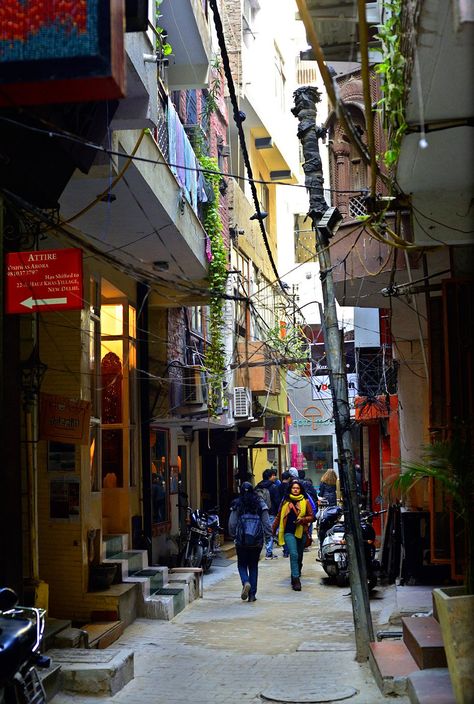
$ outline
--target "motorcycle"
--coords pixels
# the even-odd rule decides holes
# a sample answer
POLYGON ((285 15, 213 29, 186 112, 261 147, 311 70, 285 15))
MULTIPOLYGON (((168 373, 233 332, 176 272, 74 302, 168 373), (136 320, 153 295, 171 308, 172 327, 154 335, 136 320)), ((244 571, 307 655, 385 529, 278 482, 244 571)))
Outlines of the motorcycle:
MULTIPOLYGON (((321 561, 323 568, 328 576, 335 579, 338 586, 344 586, 348 583, 349 575, 349 566, 345 535, 345 527, 343 521, 342 510, 338 507, 329 507, 323 514, 320 524, 324 532, 321 545, 321 561)), ((368 591, 370 592, 376 587, 380 570, 380 562, 376 560, 375 533, 372 524, 373 517, 379 515, 385 511, 375 512, 363 511, 360 516, 361 528, 366 566, 368 591)))
POLYGON ((326 505, 322 505, 319 512, 318 525, 318 534, 320 542, 320 556, 322 567, 328 576, 335 579, 338 586, 343 586, 347 583, 348 577, 348 558, 345 537, 345 526, 343 520, 343 510, 338 506, 328 506, 326 501, 326 505))
POLYGON ((377 583, 381 568, 380 563, 376 558, 375 540, 376 536, 375 531, 372 525, 372 521, 374 517, 386 512, 387 508, 377 512, 361 511, 361 527, 364 546, 368 584, 369 592, 374 589, 377 583))
POLYGON ((17 605, 18 598, 15 592, 8 588, 2 588, 0 592, 0 704, 45 704, 46 700, 45 692, 37 672, 36 668, 48 668, 51 659, 39 653, 45 625, 45 610, 17 605))
POLYGON ((222 530, 219 522, 218 507, 213 508, 208 512, 198 509, 193 509, 188 506, 186 521, 187 529, 186 538, 186 542, 181 561, 181 566, 197 567, 201 567, 205 573, 209 571, 213 560, 219 548, 219 534, 222 530))

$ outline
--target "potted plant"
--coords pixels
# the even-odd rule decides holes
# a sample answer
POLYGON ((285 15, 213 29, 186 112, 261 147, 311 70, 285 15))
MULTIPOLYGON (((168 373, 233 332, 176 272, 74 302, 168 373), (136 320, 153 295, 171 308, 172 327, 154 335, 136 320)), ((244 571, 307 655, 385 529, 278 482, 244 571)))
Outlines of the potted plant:
POLYGON ((462 531, 460 539, 464 539, 466 560, 464 586, 441 588, 432 591, 443 638, 451 681, 457 704, 467 704, 474 701, 474 671, 472 667, 472 655, 474 651, 474 583, 473 555, 474 545, 474 517, 473 513, 474 499, 473 435, 468 424, 462 424, 456 428, 450 440, 435 443, 424 448, 421 462, 402 463, 402 474, 393 481, 392 487, 405 494, 420 480, 427 477, 439 482, 451 499, 452 507, 462 531))

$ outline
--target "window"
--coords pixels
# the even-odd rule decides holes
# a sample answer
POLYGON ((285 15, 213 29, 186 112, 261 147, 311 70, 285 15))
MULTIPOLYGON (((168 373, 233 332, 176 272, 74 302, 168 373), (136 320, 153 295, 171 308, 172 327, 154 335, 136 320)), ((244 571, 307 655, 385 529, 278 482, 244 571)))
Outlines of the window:
POLYGON ((302 263, 310 261, 317 262, 315 230, 313 230, 311 220, 304 215, 300 215, 294 214, 294 240, 295 262, 298 263, 302 263))
MULTIPOLYGON (((106 488, 116 488, 135 485, 136 481, 137 433, 136 428, 137 418, 136 395, 136 310, 123 299, 117 297, 113 299, 103 296, 102 300, 100 320, 101 326, 100 365, 101 381, 101 445, 102 467, 102 486, 106 488)), ((115 288, 103 281, 103 290, 119 293, 115 288)))
POLYGON ((101 370, 99 361, 101 352, 100 323, 100 304, 99 283, 95 278, 91 278, 89 288, 89 376, 91 409, 89 454, 91 491, 99 491, 101 487, 100 465, 101 445, 100 423, 101 411, 101 370))
POLYGON ((274 61, 275 67, 275 93, 277 104, 283 112, 286 110, 285 100, 286 88, 286 79, 284 71, 284 62, 281 54, 277 46, 275 45, 274 61))
POLYGON ((331 435, 315 435, 311 436, 301 436, 301 447, 305 461, 306 477, 311 479, 315 487, 319 486, 321 477, 327 469, 333 468, 333 439, 331 435))
MULTIPOLYGON (((234 249, 232 254, 233 263, 232 268, 241 273, 235 277, 234 294, 237 297, 244 297, 248 298, 250 295, 250 267, 249 260, 242 255, 239 251, 234 249)), ((250 319, 249 308, 246 300, 235 300, 235 331, 237 336, 244 339, 248 338, 249 332, 249 327, 250 319)))

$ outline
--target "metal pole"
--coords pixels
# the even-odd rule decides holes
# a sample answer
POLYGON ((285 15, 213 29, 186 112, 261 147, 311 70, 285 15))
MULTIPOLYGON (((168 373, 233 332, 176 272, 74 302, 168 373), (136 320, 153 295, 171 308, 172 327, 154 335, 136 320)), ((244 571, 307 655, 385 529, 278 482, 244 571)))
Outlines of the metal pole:
POLYGON ((295 106, 292 111, 299 121, 298 136, 302 144, 305 161, 303 168, 310 201, 309 214, 316 232, 316 248, 319 264, 323 295, 323 320, 326 356, 330 375, 336 436, 339 459, 339 471, 344 497, 344 506, 347 529, 346 536, 349 560, 349 571, 356 644, 356 659, 361 662, 368 658, 370 642, 374 640, 368 593, 365 559, 359 515, 357 491, 353 457, 346 373, 343 361, 343 346, 338 323, 328 236, 318 225, 328 208, 323 192, 324 179, 319 151, 318 139, 325 134, 325 130, 316 126, 316 103, 320 101, 319 91, 314 87, 303 87, 294 92, 295 106))

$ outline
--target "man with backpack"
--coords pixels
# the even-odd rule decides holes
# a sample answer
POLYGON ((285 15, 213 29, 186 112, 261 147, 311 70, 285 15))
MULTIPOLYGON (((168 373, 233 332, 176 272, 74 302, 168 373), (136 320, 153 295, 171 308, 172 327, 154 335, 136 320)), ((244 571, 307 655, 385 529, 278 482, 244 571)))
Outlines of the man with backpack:
MULTIPOLYGON (((281 498, 279 485, 276 484, 277 474, 275 468, 268 468, 263 471, 262 480, 256 485, 255 490, 265 502, 269 511, 269 519, 271 524, 278 512, 281 498)), ((273 536, 271 535, 265 539, 265 546, 266 552, 265 559, 277 559, 277 556, 273 554, 273 536)))
POLYGON ((258 563, 261 550, 263 546, 265 537, 272 534, 272 525, 269 519, 268 507, 258 495, 250 482, 243 482, 240 491, 240 496, 232 503, 228 527, 229 533, 235 540, 237 555, 238 569, 242 584, 241 600, 252 602, 256 601, 256 597, 258 577, 258 563))

